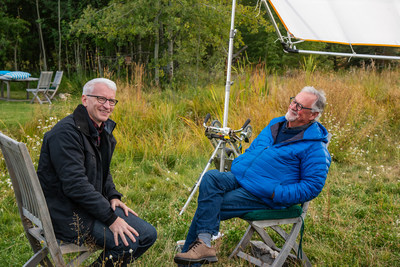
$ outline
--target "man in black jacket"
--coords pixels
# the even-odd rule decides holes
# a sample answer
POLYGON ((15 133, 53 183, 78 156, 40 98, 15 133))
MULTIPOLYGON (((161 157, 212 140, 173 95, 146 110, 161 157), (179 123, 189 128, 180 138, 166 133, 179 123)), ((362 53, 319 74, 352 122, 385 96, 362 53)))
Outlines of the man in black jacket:
POLYGON ((122 196, 115 188, 109 168, 116 141, 112 133, 117 123, 109 119, 118 101, 115 98, 117 86, 113 81, 103 78, 98 78, 87 82, 83 88, 82 104, 77 107, 73 113, 60 121, 44 136, 37 173, 46 199, 56 236, 60 240, 80 243, 91 240, 105 249, 93 266, 114 266, 116 262, 124 266, 140 256, 155 242, 157 235, 155 228, 151 225, 138 217, 136 213, 121 201, 122 196))

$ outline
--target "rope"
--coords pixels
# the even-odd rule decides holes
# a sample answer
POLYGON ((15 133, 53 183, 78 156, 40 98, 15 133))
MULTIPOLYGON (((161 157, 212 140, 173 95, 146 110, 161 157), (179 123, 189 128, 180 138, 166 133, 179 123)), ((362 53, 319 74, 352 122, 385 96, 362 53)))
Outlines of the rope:
POLYGON ((298 248, 297 259, 301 259, 302 260, 303 258, 302 251, 303 253, 302 249, 302 245, 304 229, 304 221, 303 217, 301 217, 302 223, 301 229, 300 232, 300 239, 298 248))

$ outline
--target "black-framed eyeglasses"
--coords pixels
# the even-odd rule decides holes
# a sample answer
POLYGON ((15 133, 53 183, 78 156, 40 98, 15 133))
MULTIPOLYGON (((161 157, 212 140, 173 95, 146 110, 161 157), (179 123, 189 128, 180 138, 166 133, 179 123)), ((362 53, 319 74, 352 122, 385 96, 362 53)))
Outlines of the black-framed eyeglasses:
POLYGON ((296 106, 296 110, 299 111, 303 109, 312 110, 312 108, 307 108, 302 105, 303 104, 298 103, 295 99, 295 97, 290 97, 290 104, 295 104, 296 106))
POLYGON ((115 106, 118 102, 118 100, 114 99, 107 99, 106 97, 93 95, 87 95, 85 96, 92 97, 96 97, 98 102, 101 104, 105 104, 108 100, 110 106, 115 106))

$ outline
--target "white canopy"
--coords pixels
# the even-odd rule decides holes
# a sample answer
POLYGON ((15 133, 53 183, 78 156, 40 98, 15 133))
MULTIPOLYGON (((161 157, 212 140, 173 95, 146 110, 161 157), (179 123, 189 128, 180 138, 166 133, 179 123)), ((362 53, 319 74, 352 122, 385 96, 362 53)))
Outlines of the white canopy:
POLYGON ((268 0, 289 33, 297 39, 309 41, 317 41, 346 44, 357 45, 396 46, 400 46, 400 0, 268 0))

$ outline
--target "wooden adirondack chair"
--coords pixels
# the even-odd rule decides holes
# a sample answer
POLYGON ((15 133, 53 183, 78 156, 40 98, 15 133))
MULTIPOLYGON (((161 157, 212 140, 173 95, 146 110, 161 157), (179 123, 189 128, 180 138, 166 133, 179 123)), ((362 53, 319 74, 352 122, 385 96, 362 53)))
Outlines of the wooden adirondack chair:
POLYGON ((78 266, 99 248, 93 245, 84 246, 80 246, 70 243, 64 243, 56 239, 48 209, 43 192, 27 148, 24 143, 18 142, 1 133, 0 134, 0 146, 10 175, 22 223, 27 237, 34 253, 34 254, 23 266, 36 266, 40 264, 43 266, 78 266), (67 264, 65 263, 62 254, 75 253, 79 254, 67 264), (50 254, 52 261, 49 259, 48 254, 50 254))

